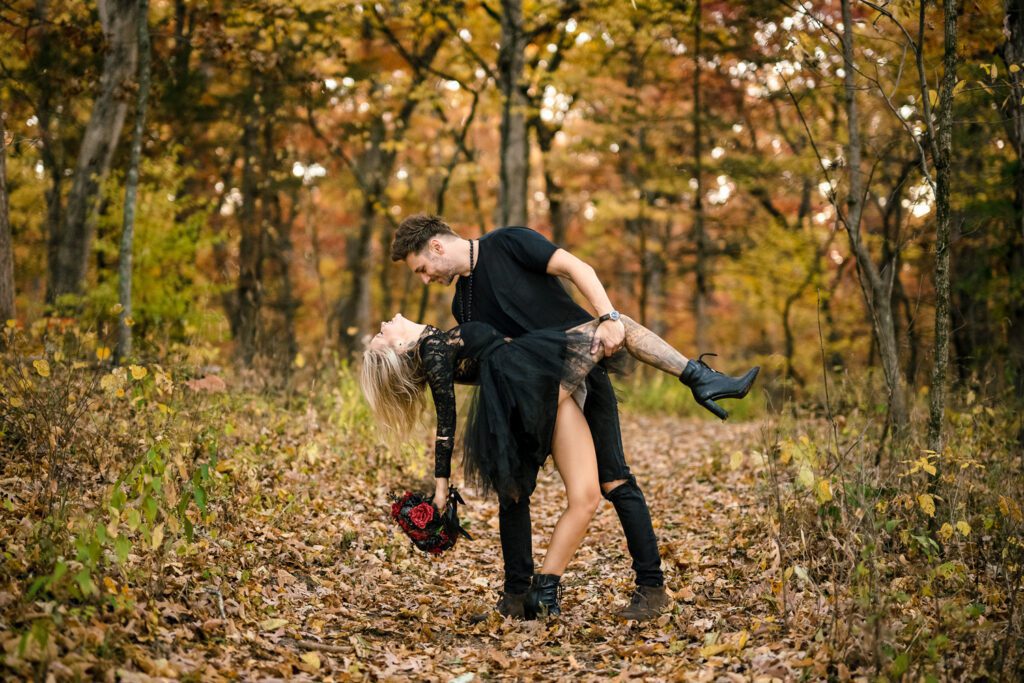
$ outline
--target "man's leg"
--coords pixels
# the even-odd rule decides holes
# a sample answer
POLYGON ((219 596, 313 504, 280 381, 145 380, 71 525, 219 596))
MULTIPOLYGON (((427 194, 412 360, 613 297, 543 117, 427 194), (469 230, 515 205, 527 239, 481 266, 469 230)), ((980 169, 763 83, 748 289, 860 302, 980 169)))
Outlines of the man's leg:
POLYGON ((504 592, 508 594, 524 594, 529 590, 534 570, 532 551, 532 534, 529 497, 524 496, 517 502, 508 500, 499 503, 499 527, 505 574, 504 592))
POLYGON ((662 587, 664 582, 657 542, 645 497, 626 464, 622 446, 617 403, 611 383, 604 368, 597 366, 587 378, 588 390, 584 411, 594 439, 603 494, 613 504, 623 529, 636 578, 637 586, 662 587))
MULTIPOLYGON (((499 500, 499 530, 504 566, 504 580, 503 591, 495 607, 502 616, 510 616, 520 619, 524 618, 524 603, 531 585, 534 568, 532 553, 532 535, 529 497, 523 497, 517 502, 509 500, 499 500)), ((490 612, 471 614, 470 619, 471 623, 478 623, 484 621, 490 616, 490 612)))

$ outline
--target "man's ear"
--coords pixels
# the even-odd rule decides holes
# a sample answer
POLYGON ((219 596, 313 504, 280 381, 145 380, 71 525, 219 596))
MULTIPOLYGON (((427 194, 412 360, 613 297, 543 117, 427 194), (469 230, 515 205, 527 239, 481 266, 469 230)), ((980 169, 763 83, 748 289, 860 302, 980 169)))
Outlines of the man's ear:
POLYGON ((439 256, 444 254, 445 250, 444 243, 440 239, 436 238, 431 238, 428 243, 430 252, 434 254, 439 256))

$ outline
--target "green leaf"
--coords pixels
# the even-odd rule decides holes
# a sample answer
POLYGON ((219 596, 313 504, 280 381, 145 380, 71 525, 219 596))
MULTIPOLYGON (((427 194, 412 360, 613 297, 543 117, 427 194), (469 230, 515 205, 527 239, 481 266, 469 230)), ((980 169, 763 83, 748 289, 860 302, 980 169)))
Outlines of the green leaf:
POLYGON ((909 668, 910 661, 909 657, 906 653, 902 653, 894 659, 890 668, 891 673, 896 677, 902 676, 909 668))
POLYGON ((141 521, 141 516, 138 510, 134 508, 130 508, 126 514, 126 523, 130 530, 134 531, 139 528, 141 521))
POLYGON ((50 577, 42 576, 35 579, 30 586, 26 594, 27 598, 30 599, 34 598, 37 593, 48 583, 50 577))
POLYGON ((207 496, 205 489, 201 485, 196 485, 193 490, 193 497, 198 508, 205 514, 206 510, 207 496))
POLYGON ((148 522, 152 524, 155 520, 158 512, 158 506, 156 501, 154 498, 147 496, 144 500, 143 504, 146 517, 148 522))
POLYGON ((131 543, 123 534, 116 539, 115 546, 115 551, 118 562, 123 564, 126 560, 131 547, 131 543))
POLYGON ((74 577, 74 579, 78 585, 83 596, 88 596, 93 594, 96 590, 95 584, 94 584, 90 573, 88 569, 81 569, 74 577))

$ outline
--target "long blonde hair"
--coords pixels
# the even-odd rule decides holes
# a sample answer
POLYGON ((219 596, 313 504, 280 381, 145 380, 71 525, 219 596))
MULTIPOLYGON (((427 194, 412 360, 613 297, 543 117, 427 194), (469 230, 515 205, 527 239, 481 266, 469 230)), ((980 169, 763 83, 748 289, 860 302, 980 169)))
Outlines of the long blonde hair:
POLYGON ((418 353, 414 351, 400 353, 392 348, 368 349, 364 352, 360 376, 360 385, 367 400, 378 421, 392 438, 406 434, 415 423, 423 407, 423 398, 426 379, 421 370, 418 353))

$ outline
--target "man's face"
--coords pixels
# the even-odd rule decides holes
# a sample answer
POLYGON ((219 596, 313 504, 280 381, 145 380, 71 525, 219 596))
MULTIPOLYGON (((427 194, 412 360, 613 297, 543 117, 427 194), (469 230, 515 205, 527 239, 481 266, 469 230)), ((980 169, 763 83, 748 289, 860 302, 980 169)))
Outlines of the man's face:
POLYGON ((437 283, 450 286, 457 274, 455 268, 445 251, 445 245, 439 240, 431 239, 421 251, 408 254, 405 260, 408 266, 421 280, 424 284, 437 283))

